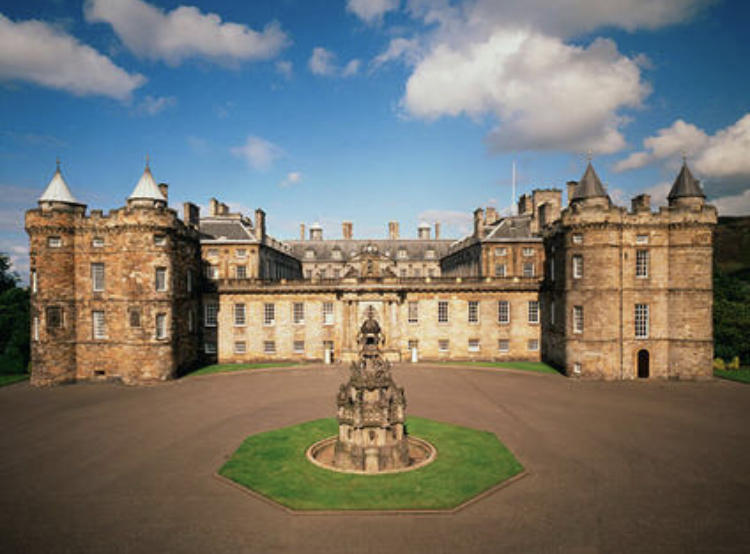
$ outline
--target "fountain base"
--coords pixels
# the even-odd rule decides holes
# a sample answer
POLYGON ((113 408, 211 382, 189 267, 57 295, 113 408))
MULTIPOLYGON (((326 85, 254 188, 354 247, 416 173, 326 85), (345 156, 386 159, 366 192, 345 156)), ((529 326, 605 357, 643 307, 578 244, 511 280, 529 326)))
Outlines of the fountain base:
POLYGON ((406 436, 405 440, 408 451, 408 463, 404 466, 391 469, 378 469, 378 464, 373 463, 369 464, 366 463, 367 456, 379 456, 379 449, 373 448, 371 453, 365 448, 362 454, 365 458, 364 470, 336 465, 336 452, 337 436, 332 436, 315 443, 308 448, 306 454, 307 458, 314 464, 325 469, 346 473, 369 475, 376 475, 411 471, 425 466, 434 461, 438 452, 428 441, 412 436, 406 436))

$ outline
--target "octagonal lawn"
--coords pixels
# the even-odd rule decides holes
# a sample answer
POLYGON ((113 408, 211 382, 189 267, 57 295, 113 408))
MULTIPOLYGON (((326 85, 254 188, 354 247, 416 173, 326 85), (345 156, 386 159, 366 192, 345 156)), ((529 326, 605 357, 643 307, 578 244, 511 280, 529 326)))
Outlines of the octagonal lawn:
POLYGON ((310 366, 188 378, 157 386, 134 388, 109 384, 33 389, 26 382, 0 388, 0 552, 378 552, 750 552, 750 535, 745 532, 750 506, 750 386, 731 382, 579 382, 555 375, 420 365, 395 367, 394 379, 407 390, 408 414, 489 431, 497 435, 525 466, 528 476, 452 515, 293 515, 226 485, 213 475, 248 435, 334 415, 335 394, 348 371, 342 367, 310 366))

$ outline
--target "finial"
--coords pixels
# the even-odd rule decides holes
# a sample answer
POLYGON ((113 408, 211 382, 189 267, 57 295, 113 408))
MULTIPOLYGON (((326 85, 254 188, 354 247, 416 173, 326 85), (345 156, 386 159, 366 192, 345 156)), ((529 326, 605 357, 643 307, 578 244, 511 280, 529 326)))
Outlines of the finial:
POLYGON ((56 158, 56 171, 60 172, 60 159, 58 155, 56 158))
POLYGON ((683 148, 681 151, 682 161, 683 161, 683 165, 686 165, 687 157, 687 153, 686 149, 683 148))
POLYGON ((146 153, 146 169, 149 170, 150 170, 149 163, 149 155, 150 154, 146 153))
POLYGON ((591 163, 593 156, 593 151, 591 147, 589 147, 587 151, 587 162, 591 163))

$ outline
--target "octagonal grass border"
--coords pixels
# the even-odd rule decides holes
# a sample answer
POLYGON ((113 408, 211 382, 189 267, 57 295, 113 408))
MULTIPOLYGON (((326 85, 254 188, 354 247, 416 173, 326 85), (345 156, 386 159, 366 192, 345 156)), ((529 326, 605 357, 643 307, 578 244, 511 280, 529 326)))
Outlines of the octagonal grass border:
POLYGON ((493 433, 416 417, 408 417, 407 433, 429 441, 437 450, 436 460, 421 468, 406 472, 381 475, 366 475, 335 472, 316 466, 306 458, 305 451, 313 443, 337 433, 337 422, 332 417, 248 436, 217 474, 292 511, 456 511, 476 497, 524 475, 524 468, 493 433))

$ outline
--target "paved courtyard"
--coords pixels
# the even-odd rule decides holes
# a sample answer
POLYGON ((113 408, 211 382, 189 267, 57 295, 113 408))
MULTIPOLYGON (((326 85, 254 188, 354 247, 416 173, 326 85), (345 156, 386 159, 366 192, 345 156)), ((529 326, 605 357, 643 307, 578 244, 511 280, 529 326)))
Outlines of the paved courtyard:
POLYGON ((202 553, 277 552, 430 552, 523 552, 588 553, 601 552, 750 552, 750 386, 727 382, 578 382, 554 375, 519 372, 404 365, 393 370, 398 384, 406 387, 409 414, 491 430, 515 453, 530 475, 454 515, 292 515, 218 481, 212 474, 247 435, 333 414, 335 393, 348 370, 319 366, 189 378, 157 386, 134 388, 108 384, 32 389, 27 383, 0 388, 0 552, 198 552, 202 553))

